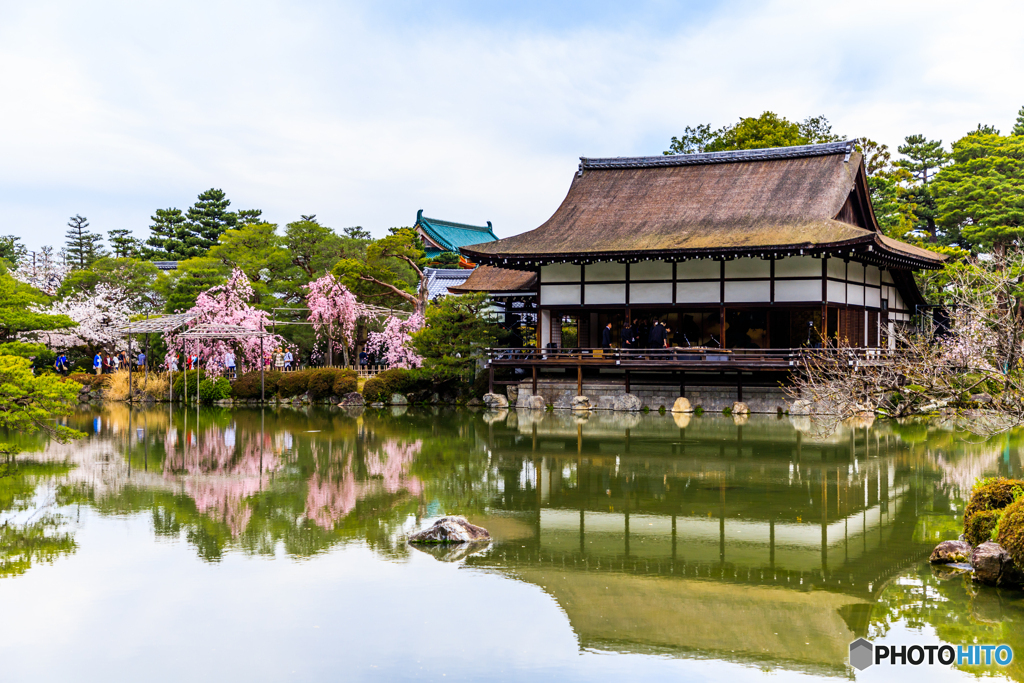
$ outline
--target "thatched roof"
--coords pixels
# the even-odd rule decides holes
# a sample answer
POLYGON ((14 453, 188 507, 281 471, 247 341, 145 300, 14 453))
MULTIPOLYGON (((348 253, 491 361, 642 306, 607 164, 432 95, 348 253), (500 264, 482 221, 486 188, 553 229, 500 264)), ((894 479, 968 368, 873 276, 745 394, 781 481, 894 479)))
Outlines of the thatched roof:
POLYGON ((725 254, 748 255, 805 249, 811 252, 853 249, 896 260, 909 267, 938 267, 943 257, 882 236, 871 210, 861 155, 854 151, 853 141, 820 145, 675 156, 601 159, 583 158, 563 203, 549 220, 532 231, 497 241, 461 248, 466 257, 479 263, 501 264, 508 262, 606 258, 666 258, 725 254))
POLYGON ((491 266, 478 266, 469 276, 464 283, 448 287, 448 291, 454 294, 460 294, 474 292, 527 292, 535 289, 537 278, 536 273, 529 271, 523 271, 499 268, 491 266))

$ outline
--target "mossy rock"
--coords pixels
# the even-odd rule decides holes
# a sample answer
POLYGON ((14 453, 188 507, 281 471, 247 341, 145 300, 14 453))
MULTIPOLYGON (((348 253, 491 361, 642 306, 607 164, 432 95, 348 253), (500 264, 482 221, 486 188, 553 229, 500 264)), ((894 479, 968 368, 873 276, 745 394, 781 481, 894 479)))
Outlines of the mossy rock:
POLYGON ((1003 512, 1000 520, 997 541, 1009 554, 1018 570, 1024 572, 1024 497, 1008 506, 1003 512))
POLYGON ((1003 510, 982 510, 975 513, 969 517, 965 517, 964 532, 964 537, 971 545, 975 547, 986 541, 991 540, 991 536, 992 532, 996 527, 1003 513, 1003 510))
POLYGON ((1024 480, 998 478, 981 480, 973 488, 969 502, 964 512, 965 524, 976 512, 1002 509, 1014 502, 1014 488, 1024 489, 1024 480))

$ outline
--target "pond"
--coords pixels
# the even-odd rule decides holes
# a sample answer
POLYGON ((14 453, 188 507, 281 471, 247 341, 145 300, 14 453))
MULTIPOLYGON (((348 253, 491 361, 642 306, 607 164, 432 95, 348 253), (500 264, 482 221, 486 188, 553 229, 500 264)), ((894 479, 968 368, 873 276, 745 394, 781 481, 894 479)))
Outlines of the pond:
POLYGON ((68 446, 18 436, 25 452, 0 475, 0 646, 3 681, 570 680, 684 679, 741 681, 766 679, 957 680, 988 676, 1024 681, 1024 665, 854 669, 847 664, 848 644, 861 635, 878 644, 1007 643, 1024 658, 1024 594, 984 588, 932 571, 926 557, 938 541, 959 535, 961 510, 977 477, 1021 474, 1020 433, 984 438, 925 423, 847 425, 821 437, 789 417, 684 416, 507 412, 391 409, 352 414, 337 410, 139 409, 117 404, 76 414, 67 421, 89 435, 68 446), (444 514, 461 514, 490 530, 494 541, 484 549, 417 550, 404 537, 444 514))

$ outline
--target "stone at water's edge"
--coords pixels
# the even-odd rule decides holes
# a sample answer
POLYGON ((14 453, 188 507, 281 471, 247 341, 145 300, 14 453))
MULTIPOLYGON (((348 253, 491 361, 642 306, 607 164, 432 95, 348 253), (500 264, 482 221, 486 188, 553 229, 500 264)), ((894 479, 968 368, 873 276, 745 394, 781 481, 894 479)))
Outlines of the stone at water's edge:
POLYGON ((339 404, 341 407, 349 407, 364 406, 364 397, 357 392, 353 392, 346 394, 339 404))
POLYGON ((572 398, 571 404, 571 408, 575 411, 590 410, 591 406, 589 397, 582 395, 577 395, 572 398))
POLYGON ((527 397, 526 407, 532 410, 546 410, 546 404, 543 396, 537 395, 527 397))
POLYGON ((469 523, 463 516, 447 516, 438 520, 429 528, 416 533, 409 537, 409 543, 414 544, 455 543, 470 543, 490 540, 490 535, 487 530, 469 523))
POLYGON ((506 388, 507 397, 510 404, 515 404, 517 401, 519 393, 519 387, 515 385, 508 385, 506 388))
POLYGON ((391 395, 390 402, 391 405, 407 405, 408 401, 406 397, 399 393, 395 393, 391 395))
POLYGON ((934 564, 942 564, 966 562, 970 559, 972 548, 969 542, 956 540, 948 540, 942 542, 937 545, 931 554, 928 561, 934 564))
POLYGON ((750 410, 747 404, 743 402, 734 402, 731 409, 731 413, 734 415, 749 415, 750 410))
POLYGON ((634 412, 642 410, 642 402, 638 397, 632 394, 623 394, 615 397, 612 410, 616 411, 625 412, 634 412))
POLYGON ((494 393, 488 393, 483 396, 483 402, 486 407, 491 410, 508 409, 508 399, 502 395, 494 393))
POLYGON ((670 412, 677 413, 690 413, 694 411, 688 399, 684 397, 678 397, 675 401, 670 412))
POLYGON ((974 581, 994 586, 1009 587, 1021 586, 1021 577, 1007 551, 998 544, 991 541, 986 541, 973 549, 970 555, 970 563, 974 570, 973 577, 974 581))
POLYGON ((810 415, 812 402, 807 400, 797 400, 790 406, 790 415, 810 415))

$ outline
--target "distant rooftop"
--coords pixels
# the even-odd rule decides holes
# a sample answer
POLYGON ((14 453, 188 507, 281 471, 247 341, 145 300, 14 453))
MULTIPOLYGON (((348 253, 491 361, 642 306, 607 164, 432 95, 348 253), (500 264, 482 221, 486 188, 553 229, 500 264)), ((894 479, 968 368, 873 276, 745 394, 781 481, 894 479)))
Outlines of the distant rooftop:
POLYGON ((848 155, 854 151, 857 140, 830 143, 772 148, 657 156, 596 158, 580 157, 580 170, 593 169, 668 167, 771 160, 776 159, 787 159, 844 154, 848 155))
POLYGON ((428 256, 434 256, 443 251, 458 253, 461 247, 495 241, 499 238, 494 234, 491 222, 487 221, 486 226, 477 226, 438 219, 425 217, 421 208, 417 214, 416 227, 424 237, 427 242, 426 252, 428 256))
POLYGON ((427 280, 428 292, 428 298, 431 300, 438 296, 443 296, 449 294, 448 288, 462 285, 470 276, 474 271, 467 269, 449 269, 429 268, 424 268, 424 274, 427 280))

